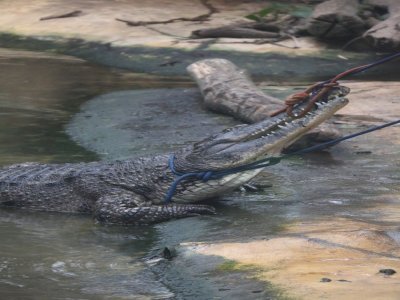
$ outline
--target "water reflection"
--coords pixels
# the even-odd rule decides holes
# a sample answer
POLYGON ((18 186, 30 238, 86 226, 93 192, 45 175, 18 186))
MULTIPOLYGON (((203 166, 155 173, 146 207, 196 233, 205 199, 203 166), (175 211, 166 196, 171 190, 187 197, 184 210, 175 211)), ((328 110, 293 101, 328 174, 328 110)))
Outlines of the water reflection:
POLYGON ((96 155, 72 143, 64 131, 64 126, 73 113, 77 112, 83 102, 97 95, 115 90, 182 85, 189 85, 183 80, 170 81, 164 78, 139 76, 92 65, 80 60, 67 57, 42 54, 23 51, 0 50, 0 112, 0 165, 26 161, 54 162, 73 161, 84 161, 96 159, 96 155))

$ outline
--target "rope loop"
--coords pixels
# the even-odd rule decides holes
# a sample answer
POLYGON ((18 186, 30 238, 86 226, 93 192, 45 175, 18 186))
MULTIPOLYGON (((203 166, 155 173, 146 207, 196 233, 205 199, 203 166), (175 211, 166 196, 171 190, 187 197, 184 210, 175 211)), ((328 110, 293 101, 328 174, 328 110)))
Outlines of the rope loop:
POLYGON ((289 96, 290 97, 284 101, 286 106, 285 110, 288 115, 294 118, 300 118, 305 116, 309 112, 313 109, 315 103, 324 97, 329 93, 332 88, 339 85, 337 81, 331 81, 327 82, 314 84, 307 88, 305 91, 289 96), (304 109, 300 113, 296 114, 293 113, 295 106, 306 101, 308 100, 308 103, 304 109))
POLYGON ((303 102, 307 100, 309 96, 309 94, 305 92, 301 92, 290 95, 287 99, 286 97, 285 102, 286 106, 294 106, 295 104, 303 102))

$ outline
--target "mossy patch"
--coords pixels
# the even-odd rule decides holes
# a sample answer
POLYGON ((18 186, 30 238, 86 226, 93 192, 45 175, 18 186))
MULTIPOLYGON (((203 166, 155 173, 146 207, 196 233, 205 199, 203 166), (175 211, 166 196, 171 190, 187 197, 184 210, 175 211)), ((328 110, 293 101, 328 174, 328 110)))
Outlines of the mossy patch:
MULTIPOLYGON (((227 260, 217 266, 215 270, 217 272, 225 272, 229 273, 236 272, 240 272, 247 273, 249 277, 259 281, 261 277, 257 275, 265 271, 255 265, 249 264, 245 264, 239 263, 233 260, 227 260)), ((285 300, 293 300, 293 298, 289 297, 286 292, 279 288, 280 287, 275 286, 268 282, 265 282, 265 291, 269 295, 274 295, 274 299, 285 300)))
POLYGON ((239 270, 240 266, 240 264, 232 260, 227 260, 219 265, 216 269, 218 271, 227 272, 231 271, 235 271, 239 270))

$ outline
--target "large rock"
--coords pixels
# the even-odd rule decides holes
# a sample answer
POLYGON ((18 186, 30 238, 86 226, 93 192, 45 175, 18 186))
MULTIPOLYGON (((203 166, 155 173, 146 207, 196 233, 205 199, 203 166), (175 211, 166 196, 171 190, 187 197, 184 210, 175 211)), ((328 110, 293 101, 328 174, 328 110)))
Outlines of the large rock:
POLYGON ((359 0, 328 0, 316 6, 310 19, 310 21, 307 29, 309 33, 317 37, 327 39, 338 39, 349 38, 359 36, 365 31, 366 27, 364 21, 358 16, 359 6, 359 0))

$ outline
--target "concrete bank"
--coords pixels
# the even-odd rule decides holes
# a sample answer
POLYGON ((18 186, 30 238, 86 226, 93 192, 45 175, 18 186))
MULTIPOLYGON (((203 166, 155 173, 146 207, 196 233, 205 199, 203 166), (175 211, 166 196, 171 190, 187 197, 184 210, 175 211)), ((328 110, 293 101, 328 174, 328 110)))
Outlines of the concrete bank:
MULTIPOLYGON (((165 24, 158 24, 142 26, 129 26, 115 19, 139 22, 162 21, 178 18, 192 18, 208 12, 205 2, 184 0, 173 1, 165 0, 156 2, 132 0, 120 1, 96 1, 96 5, 78 1, 57 0, 53 1, 40 0, 31 2, 6 0, 0 2, 0 8, 3 14, 0 20, 0 47, 47 51, 72 55, 93 62, 109 66, 127 69, 136 72, 173 76, 186 75, 186 66, 199 59, 206 58, 223 57, 248 70, 253 76, 267 78, 272 81, 309 81, 325 79, 351 67, 376 59, 375 53, 365 54, 346 52, 339 50, 328 50, 325 45, 307 37, 298 39, 299 48, 294 49, 293 40, 288 40, 275 44, 255 44, 253 39, 220 39, 196 40, 186 38, 195 30, 246 21, 245 16, 266 6, 269 1, 239 1, 227 2, 215 0, 207 2, 219 12, 211 14, 207 21, 199 22, 178 21, 165 24), (44 20, 40 18, 65 14, 69 12, 79 12, 76 16, 44 20)), ((396 71, 399 66, 398 62, 369 71, 363 78, 382 76, 393 79, 399 77, 396 71)))

